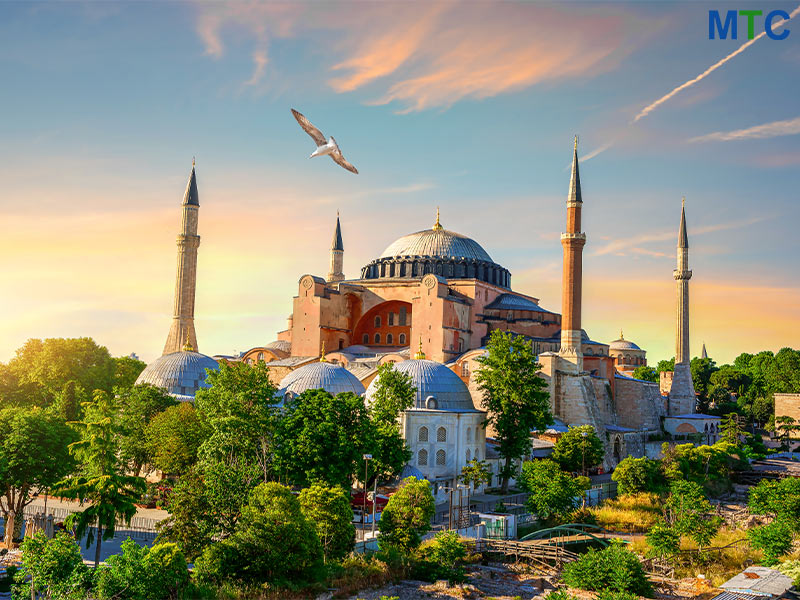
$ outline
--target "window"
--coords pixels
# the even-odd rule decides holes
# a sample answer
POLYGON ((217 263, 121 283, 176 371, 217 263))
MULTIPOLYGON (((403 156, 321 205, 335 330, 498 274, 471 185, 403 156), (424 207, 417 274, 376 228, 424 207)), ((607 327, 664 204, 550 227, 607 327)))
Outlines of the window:
POLYGON ((389 312, 388 315, 388 326, 393 326, 394 324, 394 314, 393 312, 389 312))
POLYGON ((444 466, 446 463, 446 454, 444 450, 441 449, 436 452, 436 465, 439 466, 444 466))
POLYGON ((344 348, 344 340, 339 338, 338 347, 340 350, 344 348))
POLYGON ((439 427, 437 431, 437 442, 445 442, 447 441, 447 437, 446 430, 444 427, 439 427))
POLYGON ((470 449, 467 449, 466 452, 466 462, 470 462, 471 458, 471 456, 470 449))
POLYGON ((366 345, 367 344, 369 344, 369 334, 365 333, 362 338, 362 343, 366 345))
POLYGON ((386 342, 388 345, 392 345, 393 343, 393 335, 390 333, 388 333, 386 338, 386 342))
POLYGON ((471 442, 472 440, 472 430, 471 428, 467 428, 466 434, 466 438, 467 442, 471 442))
POLYGON ((402 334, 399 334, 399 344, 401 345, 405 345, 406 341, 406 337, 404 333, 400 333, 402 334))
POLYGON ((428 431, 427 427, 424 427, 424 426, 419 428, 418 435, 418 441, 421 442, 428 442, 428 431))
POLYGON ((478 449, 476 447, 474 455, 475 460, 480 460, 480 454, 478 449))
POLYGON ((259 352, 258 355, 258 360, 263 362, 264 356, 263 352, 259 352))
POLYGON ((420 449, 418 453, 418 466, 427 466, 428 462, 428 454, 427 450, 423 449, 420 449))
POLYGON ((463 377, 468 378, 470 374, 469 364, 466 360, 462 363, 461 370, 461 376, 463 377))
POLYGON ((374 338, 374 342, 375 344, 379 344, 381 341, 381 334, 379 333, 375 333, 374 338))
POLYGON ((374 325, 376 328, 380 328, 381 326, 381 317, 379 316, 375 316, 374 321, 374 325))
POLYGON ((459 352, 463 352, 464 350, 464 340, 460 338, 458 341, 458 350, 459 352))
POLYGON ((406 313, 407 309, 405 307, 401 307, 399 313, 399 325, 401 326, 405 326, 406 324, 406 313))

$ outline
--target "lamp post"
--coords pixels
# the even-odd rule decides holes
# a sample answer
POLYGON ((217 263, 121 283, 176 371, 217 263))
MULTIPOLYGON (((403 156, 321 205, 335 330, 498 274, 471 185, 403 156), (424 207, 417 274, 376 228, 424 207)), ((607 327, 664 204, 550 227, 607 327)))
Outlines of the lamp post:
POLYGON ((363 454, 363 458, 365 462, 365 475, 363 489, 363 500, 362 504, 361 525, 362 525, 361 529, 362 533, 361 536, 363 541, 365 542, 365 533, 364 522, 366 510, 367 491, 368 479, 368 461, 373 458, 371 454, 363 454))
POLYGON ((581 446, 582 450, 582 475, 584 476, 586 475, 585 462, 585 451, 586 441, 588 437, 588 432, 582 430, 581 434, 582 440, 581 446))

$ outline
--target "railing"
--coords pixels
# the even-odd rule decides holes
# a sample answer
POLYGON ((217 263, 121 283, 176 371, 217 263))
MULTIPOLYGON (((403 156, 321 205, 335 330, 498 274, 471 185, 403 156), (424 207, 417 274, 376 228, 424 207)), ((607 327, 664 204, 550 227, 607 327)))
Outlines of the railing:
MULTIPOLYGON (((117 520, 115 524, 115 536, 124 536, 142 540, 154 539, 157 535, 156 525, 160 520, 150 518, 134 516, 129 523, 124 520, 117 520)), ((48 508, 46 516, 40 506, 27 506, 23 512, 23 517, 24 523, 39 516, 43 519, 47 519, 51 515, 55 524, 63 523, 70 515, 82 512, 58 507, 48 508)), ((96 521, 90 524, 91 528, 96 529, 96 521)), ((0 516, 0 523, 2 521, 4 529, 4 520, 0 516)))

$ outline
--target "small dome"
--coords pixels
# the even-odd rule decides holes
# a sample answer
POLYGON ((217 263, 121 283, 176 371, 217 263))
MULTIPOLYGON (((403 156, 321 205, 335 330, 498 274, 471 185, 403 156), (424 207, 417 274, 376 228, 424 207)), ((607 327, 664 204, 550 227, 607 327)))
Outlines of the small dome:
POLYGON ((163 355, 152 362, 142 371, 137 379, 136 384, 148 383, 164 389, 170 394, 181 400, 193 400, 197 389, 210 387, 206 382, 207 375, 206 370, 219 370, 219 365, 215 360, 208 356, 192 351, 181 351, 163 355))
POLYGON ((484 249, 474 240, 461 234, 440 228, 434 228, 417 232, 401 237, 387 247, 379 258, 389 258, 397 256, 420 256, 444 258, 466 258, 493 263, 492 259, 484 249))
POLYGON ((632 342, 621 338, 614 341, 609 345, 609 350, 642 350, 639 346, 632 342))
MULTIPOLYGON (((448 367, 439 362, 423 359, 413 359, 395 363, 394 368, 401 372, 409 375, 416 390, 414 409, 425 409, 434 404, 438 410, 463 411, 474 411, 475 409, 469 390, 462 380, 448 367), (429 402, 432 397, 436 402, 429 402)), ((377 377, 370 385, 366 393, 366 401, 369 406, 377 384, 377 377)))
POLYGON ((266 345, 265 348, 282 351, 287 353, 291 353, 291 342, 284 340, 276 340, 266 345))
POLYGON ((315 362, 303 366, 287 374, 281 381, 279 385, 279 393, 283 398, 288 394, 294 396, 299 395, 307 390, 322 389, 334 395, 345 392, 350 392, 360 395, 364 394, 365 388, 358 379, 349 371, 340 365, 327 362, 315 362))

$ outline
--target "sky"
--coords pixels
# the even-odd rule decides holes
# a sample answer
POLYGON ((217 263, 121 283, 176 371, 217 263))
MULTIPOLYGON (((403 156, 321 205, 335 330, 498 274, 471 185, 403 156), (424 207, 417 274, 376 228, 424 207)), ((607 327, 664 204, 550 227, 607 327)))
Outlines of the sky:
MULTIPOLYGON (((160 355, 171 320, 181 201, 194 156, 201 204, 196 317, 199 350, 207 354, 230 354, 268 343, 284 328, 302 274, 326 275, 336 211, 341 211, 346 275, 352 278, 396 238, 432 226, 438 205, 443 227, 475 238, 497 262, 512 271, 512 289, 539 298, 543 308, 561 312, 561 246, 573 137, 578 134, 585 230, 583 324, 592 339, 609 342, 623 334, 647 350, 650 364, 674 355, 675 255, 681 198, 685 196, 690 248, 691 352, 698 356, 703 342, 719 365, 742 353, 800 345, 800 15, 775 29, 791 31, 781 42, 762 35, 763 19, 755 19, 755 40, 747 41, 745 17, 740 18, 738 39, 708 40, 708 11, 752 8, 751 4, 690 2, 522 3, 385 1, 336 3, 88 2, 0 2, 0 361, 7 361, 28 338, 90 336, 118 356, 134 352, 147 362, 160 355), (361 174, 353 175, 326 158, 307 159, 315 145, 290 116, 295 107, 336 141, 361 174)), ((758 7, 799 13, 797 3, 773 2, 758 7)))

